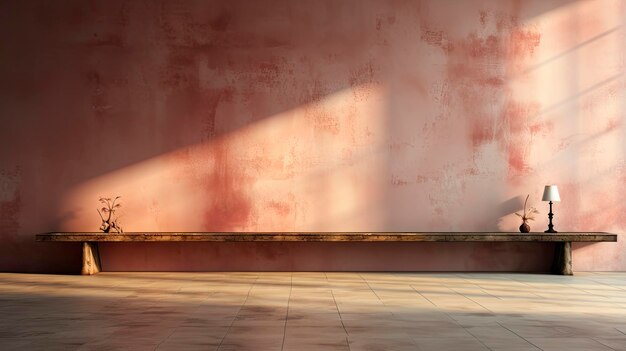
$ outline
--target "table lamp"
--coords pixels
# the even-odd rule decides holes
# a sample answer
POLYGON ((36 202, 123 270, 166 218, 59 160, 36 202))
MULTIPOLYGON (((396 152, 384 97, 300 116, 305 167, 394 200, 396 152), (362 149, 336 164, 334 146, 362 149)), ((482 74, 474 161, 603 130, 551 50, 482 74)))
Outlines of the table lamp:
POLYGON ((548 230, 545 231, 545 233, 557 233, 557 231, 553 229, 553 225, 552 220, 553 216, 552 207, 553 202, 559 202, 560 198, 557 186, 555 185, 546 185, 543 194, 542 201, 549 201, 549 210, 548 217, 549 219, 548 230))

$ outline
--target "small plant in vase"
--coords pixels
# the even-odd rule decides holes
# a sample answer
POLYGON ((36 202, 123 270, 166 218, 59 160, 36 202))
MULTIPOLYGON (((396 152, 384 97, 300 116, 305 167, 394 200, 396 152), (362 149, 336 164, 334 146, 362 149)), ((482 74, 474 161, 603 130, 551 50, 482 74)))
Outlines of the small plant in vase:
POLYGON ((520 232, 525 233, 531 232, 530 231, 530 227, 528 223, 528 221, 533 220, 535 220, 534 215, 534 214, 538 214, 540 212, 534 207, 529 207, 527 210, 527 202, 529 198, 528 194, 524 203, 524 209, 523 214, 517 213, 518 212, 514 213, 521 218, 523 222, 520 226, 519 228, 520 232))
POLYGON ((119 218, 111 218, 117 209, 121 207, 121 204, 115 202, 122 196, 118 196, 113 199, 109 198, 100 198, 99 201, 104 205, 101 209, 97 209, 99 215, 102 221, 101 225, 99 229, 105 233, 110 233, 113 229, 118 233, 123 233, 123 229, 121 227, 119 223, 119 218), (103 213, 107 215, 105 219, 103 213))

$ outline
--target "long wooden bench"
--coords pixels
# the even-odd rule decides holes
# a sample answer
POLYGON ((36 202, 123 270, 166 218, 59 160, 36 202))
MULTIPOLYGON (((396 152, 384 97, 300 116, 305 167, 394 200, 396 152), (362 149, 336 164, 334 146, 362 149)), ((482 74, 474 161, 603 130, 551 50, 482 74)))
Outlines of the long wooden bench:
POLYGON ((552 270, 552 274, 572 275, 572 265, 571 242, 617 242, 617 235, 603 232, 566 232, 553 234, 539 233, 479 232, 434 232, 430 233, 420 232, 254 232, 233 232, 229 233, 215 232, 163 232, 110 234, 91 232, 57 232, 36 235, 36 240, 44 242, 83 242, 83 249, 82 274, 87 275, 95 274, 101 271, 101 266, 98 248, 98 242, 196 242, 200 241, 211 242, 552 242, 556 244, 552 270))

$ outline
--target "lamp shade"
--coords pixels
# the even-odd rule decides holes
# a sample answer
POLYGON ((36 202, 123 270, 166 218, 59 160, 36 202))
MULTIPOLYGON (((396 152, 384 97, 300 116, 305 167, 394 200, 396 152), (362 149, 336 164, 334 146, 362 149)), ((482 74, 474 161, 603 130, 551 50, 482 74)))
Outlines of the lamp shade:
POLYGON ((558 189, 556 185, 546 185, 544 189, 542 200, 543 201, 548 201, 559 202, 560 200, 558 189))

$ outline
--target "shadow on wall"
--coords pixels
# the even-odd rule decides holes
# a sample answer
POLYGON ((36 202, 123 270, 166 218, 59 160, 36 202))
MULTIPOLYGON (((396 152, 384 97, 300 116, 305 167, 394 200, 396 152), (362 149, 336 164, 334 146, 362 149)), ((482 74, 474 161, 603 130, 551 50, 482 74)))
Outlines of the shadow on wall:
POLYGON ((594 48, 593 40, 611 39, 623 30, 589 31, 555 54, 546 48, 564 31, 545 24, 554 18, 579 12, 576 1, 497 2, 489 3, 444 1, 406 2, 218 2, 160 2, 40 3, 28 2, 3 3, 1 30, 5 63, 0 67, 3 117, 4 128, 0 136, 11 147, 0 149, 2 178, 0 233, 3 241, 0 270, 39 271, 55 267, 61 271, 72 270, 80 252, 73 247, 33 243, 33 233, 54 230, 94 230, 100 222, 93 207, 100 195, 123 195, 126 217, 122 219, 127 230, 278 230, 516 230, 513 213, 521 208, 520 194, 531 193, 537 202, 542 183, 564 176, 550 168, 552 158, 573 162, 566 135, 558 134, 559 115, 568 115, 572 96, 577 100, 596 89, 591 83, 577 88, 566 97, 536 93, 544 77, 583 47, 594 48))
MULTIPOLYGON (((354 3, 312 2, 299 6, 283 1, 273 5, 243 2, 130 3, 113 1, 88 4, 80 2, 57 4, 26 2, 4 3, 2 13, 7 15, 0 26, 3 44, 2 87, 3 125, 2 139, 11 147, 2 150, 3 182, 3 238, 14 253, 3 255, 2 267, 12 270, 30 270, 42 265, 18 258, 32 255, 32 233, 63 228, 87 211, 83 208, 63 209, 57 217, 52 216, 75 186, 96 177, 172 152, 183 158, 188 146, 217 143, 206 149, 215 175, 203 184, 204 188, 212 187, 228 206, 223 212, 241 212, 245 205, 232 187, 245 180, 240 170, 247 165, 238 165, 229 160, 229 144, 219 141, 221 137, 265 118, 302 105, 314 105, 328 95, 346 88, 372 82, 376 68, 367 52, 376 45, 376 9, 371 9, 359 16, 353 16, 354 3)), ((336 127, 333 117, 312 111, 308 116, 315 131, 323 133, 336 127)), ((50 255, 40 259, 62 264, 63 258, 50 255)), ((175 167, 182 168, 193 160, 179 159, 175 167)), ((107 196, 108 188, 100 188, 98 194, 107 196)))

